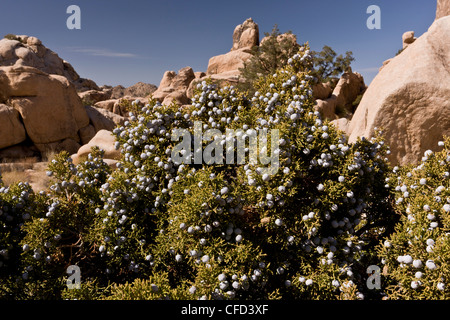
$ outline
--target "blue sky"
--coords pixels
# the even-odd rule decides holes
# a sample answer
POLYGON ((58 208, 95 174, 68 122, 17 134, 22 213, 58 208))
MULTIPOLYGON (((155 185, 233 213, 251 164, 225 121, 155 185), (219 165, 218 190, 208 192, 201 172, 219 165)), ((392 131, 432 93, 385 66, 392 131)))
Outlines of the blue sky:
POLYGON ((120 0, 0 0, 0 37, 9 33, 35 36, 42 40, 43 44, 71 63, 80 76, 94 80, 99 85, 108 84, 129 86, 140 81, 158 85, 164 72, 168 70, 176 71, 189 65, 196 71, 205 71, 210 57, 228 52, 232 45, 232 34, 235 27, 250 17, 259 25, 260 39, 277 24, 281 32, 291 30, 297 37, 299 44, 308 41, 313 50, 319 50, 325 45, 329 45, 338 53, 352 51, 355 59, 351 67, 362 74, 367 84, 372 80, 383 61, 394 56, 402 46, 401 36, 404 32, 414 30, 417 37, 425 32, 434 20, 436 7, 435 0, 257 0, 228 0, 224 1, 204 0, 146 0, 120 0), (81 30, 69 30, 66 26, 66 21, 69 16, 66 12, 67 7, 74 4, 81 8, 81 30), (370 15, 365 12, 369 5, 378 5, 381 10, 381 30, 369 30, 365 24, 370 15))

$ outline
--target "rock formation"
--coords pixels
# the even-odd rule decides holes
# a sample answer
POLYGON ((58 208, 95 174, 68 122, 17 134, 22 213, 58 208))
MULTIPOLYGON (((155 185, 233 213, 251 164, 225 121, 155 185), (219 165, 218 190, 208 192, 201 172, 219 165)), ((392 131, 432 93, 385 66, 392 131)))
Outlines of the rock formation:
POLYGON ((79 76, 70 63, 62 59, 54 52, 44 46, 38 38, 24 35, 7 35, 4 39, 0 40, 0 66, 27 66, 36 68, 46 73, 58 75, 66 77, 76 87, 77 91, 99 90, 98 86, 91 79, 84 79, 79 76))
POLYGON ((85 105, 92 105, 100 101, 108 100, 111 96, 111 90, 90 90, 86 91, 80 92, 78 94, 81 99, 85 105))
MULTIPOLYGON (((32 67, 14 65, 9 67, 0 67, 0 91, 2 95, 0 102, 16 110, 19 114, 27 135, 41 152, 45 152, 49 148, 74 150, 79 146, 80 138, 78 134, 79 130, 89 125, 89 118, 81 103, 74 86, 63 76, 46 73, 32 67)), ((2 118, 6 117, 11 118, 10 113, 3 113, 2 118)), ((8 146, 12 145, 20 139, 10 142, 8 146)), ((20 131, 21 123, 15 128, 20 131)), ((18 114, 14 112, 15 117, 18 114)))
POLYGON ((354 142, 359 136, 372 137, 375 127, 383 128, 387 144, 391 147, 390 159, 395 163, 403 164, 418 162, 426 149, 436 150, 438 141, 442 139, 443 135, 450 135, 450 55, 450 15, 436 20, 426 32, 400 54, 393 58, 379 73, 373 80, 363 97, 351 121, 348 129, 350 142, 354 142))
MULTIPOLYGON (((126 118, 115 113, 109 111, 105 109, 98 108, 94 106, 85 106, 85 109, 88 115, 90 120, 90 124, 94 129, 94 134, 101 130, 107 130, 111 131, 118 125, 123 125, 126 118)), ((92 138, 92 134, 89 139, 82 142, 86 143, 92 138)))
MULTIPOLYGON (((92 80, 80 78, 71 65, 62 59, 54 52, 44 46, 40 40, 34 37, 9 35, 0 41, 0 158, 5 159, 21 158, 33 155, 65 150, 74 153, 84 144, 90 141, 97 131, 104 129, 112 130, 116 125, 124 122, 124 117, 111 112, 93 107, 84 107, 83 103, 92 103, 110 98, 111 90, 107 88, 100 89, 92 80)), ((121 112, 123 108, 119 106, 115 108, 121 112)))
POLYGON ((151 94, 158 89, 155 85, 141 82, 139 82, 127 88, 126 88, 120 85, 111 88, 111 94, 110 98, 113 99, 117 99, 122 98, 126 96, 135 97, 146 97, 151 94))
POLYGON ((113 168, 115 168, 115 165, 119 159, 120 161, 121 152, 115 148, 115 137, 111 131, 105 130, 99 130, 96 134, 91 140, 80 148, 77 153, 73 154, 71 157, 75 165, 82 161, 82 159, 87 157, 90 152, 92 147, 96 146, 104 151, 103 158, 104 161, 113 168))
POLYGON ((356 72, 354 72, 349 68, 347 72, 343 73, 333 91, 332 95, 336 97, 336 108, 340 108, 351 114, 354 112, 352 104, 356 99, 357 97, 365 92, 366 88, 362 75, 356 72))
POLYGON ((450 1, 448 0, 437 0, 436 18, 435 18, 436 20, 446 16, 450 15, 450 1))
POLYGON ((338 115, 343 116, 351 117, 354 111, 353 103, 359 95, 362 95, 366 89, 366 86, 363 78, 361 74, 354 72, 350 69, 342 75, 333 90, 331 83, 320 83, 313 86, 313 95, 316 100, 315 110, 321 113, 322 118, 330 120, 338 119, 338 115))
POLYGON ((25 129, 20 119, 20 115, 18 111, 13 108, 8 106, 4 104, 0 104, 0 149, 18 144, 26 140, 26 134, 25 129))
POLYGON ((243 49, 251 49, 255 46, 259 46, 259 28, 257 24, 250 18, 241 24, 235 27, 233 34, 233 43, 231 51, 243 49))
MULTIPOLYGON (((250 18, 249 18, 240 25, 237 25, 233 33, 233 44, 230 52, 216 56, 210 58, 207 69, 205 78, 209 77, 217 81, 224 83, 237 83, 240 73, 239 68, 243 67, 245 62, 253 56, 251 49, 254 47, 259 45, 259 29, 257 24, 250 18)), ((205 79, 201 78, 198 80, 201 81, 205 79)))
POLYGON ((403 49, 404 49, 414 42, 416 39, 416 37, 414 37, 414 31, 406 31, 402 36, 403 49))
POLYGON ((189 103, 189 99, 186 93, 188 88, 190 84, 196 77, 192 68, 190 67, 186 67, 181 69, 176 73, 173 71, 167 71, 165 72, 158 88, 152 95, 153 98, 165 104, 169 104, 174 101, 180 104, 184 104, 189 103))

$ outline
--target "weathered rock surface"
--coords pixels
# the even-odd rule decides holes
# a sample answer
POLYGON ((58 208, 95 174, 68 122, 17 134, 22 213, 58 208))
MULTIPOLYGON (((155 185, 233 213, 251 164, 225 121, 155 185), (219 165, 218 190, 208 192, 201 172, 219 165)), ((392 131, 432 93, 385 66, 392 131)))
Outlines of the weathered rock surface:
POLYGON ((152 95, 153 98, 167 105, 173 102, 176 102, 180 104, 186 104, 189 100, 186 93, 188 88, 190 84, 196 77, 195 73, 191 67, 186 67, 181 69, 176 73, 173 71, 167 71, 165 72, 158 88, 152 95))
POLYGON ((340 108, 350 114, 351 114, 355 111, 352 108, 352 103, 356 99, 358 95, 363 94, 366 89, 366 84, 365 86, 364 80, 361 74, 348 70, 347 72, 343 73, 333 91, 332 95, 336 97, 336 108, 340 108))
POLYGON ((105 109, 98 108, 91 106, 85 106, 85 109, 88 115, 90 120, 90 124, 94 127, 95 131, 97 132, 101 130, 107 130, 111 131, 118 125, 122 125, 125 121, 125 117, 116 114, 105 109))
POLYGON ((96 132, 95 127, 91 124, 89 124, 89 125, 85 127, 80 129, 79 134, 81 142, 81 144, 85 144, 87 143, 95 136, 96 132))
POLYGON ((72 84, 74 84, 78 91, 93 90, 100 90, 93 80, 81 78, 70 64, 66 61, 62 59, 54 52, 44 46, 38 38, 24 35, 19 35, 15 36, 11 36, 11 39, 0 39, 0 66, 27 66, 36 68, 46 73, 58 75, 66 77, 72 84))
POLYGON ((111 131, 105 130, 99 130, 96 134, 88 143, 84 145, 79 149, 77 153, 78 157, 87 156, 91 151, 91 147, 97 146, 104 151, 104 158, 111 159, 119 160, 121 155, 120 150, 115 150, 115 137, 111 131))
POLYGON ((126 96, 137 97, 146 97, 151 94, 158 89, 155 85, 141 82, 139 82, 127 88, 126 88, 120 85, 116 86, 111 89, 111 94, 110 98, 113 99, 117 99, 122 98, 126 96))
POLYGON ((35 68, 24 66, 12 66, 10 67, 0 67, 0 91, 2 94, 3 102, 7 100, 11 107, 19 112, 28 136, 35 144, 43 144, 61 141, 68 138, 73 138, 78 136, 78 130, 89 124, 89 119, 76 92, 75 88, 65 77, 57 75, 49 75, 35 68))
POLYGON ((379 73, 388 63, 391 63, 389 62, 393 59, 391 58, 386 60, 385 60, 382 65, 379 69, 379 73))
POLYGON ((450 1, 448 0, 438 0, 437 3, 436 16, 436 20, 446 16, 450 15, 450 1))
POLYGON ((111 131, 105 130, 99 130, 96 134, 89 142, 78 149, 78 152, 74 153, 71 157, 75 165, 79 163, 92 152, 92 147, 96 146, 104 151, 103 160, 106 163, 111 167, 114 168, 119 159, 120 161, 121 154, 120 149, 115 149, 115 137, 111 131))
POLYGON ((255 46, 259 46, 259 29, 258 25, 251 19, 253 18, 249 18, 241 24, 235 27, 233 34, 233 45, 231 51, 243 49, 250 49, 255 46))
POLYGON ((59 57, 56 53, 45 47, 39 39, 23 35, 9 35, 4 39, 0 40, 0 146, 3 156, 11 156, 18 157, 38 151, 43 155, 49 152, 58 152, 64 150, 71 152, 76 152, 80 146, 90 140, 100 128, 110 128, 117 123, 123 122, 123 118, 119 116, 90 110, 90 116, 84 107, 82 102, 91 104, 110 98, 112 90, 108 88, 100 88, 91 80, 81 78, 70 64, 59 57))
POLYGON ((337 97, 333 95, 331 97, 325 100, 317 99, 316 98, 316 103, 314 107, 314 110, 319 112, 320 113, 322 118, 330 120, 337 119, 336 112, 337 97))
POLYGON ((24 141, 26 138, 25 128, 24 127, 20 120, 20 115, 18 111, 13 108, 8 106, 4 104, 0 104, 0 149, 18 144, 24 141))
POLYGON ((210 58, 207 69, 206 73, 207 75, 220 74, 227 72, 233 72, 237 75, 240 73, 238 69, 244 67, 244 62, 251 58, 253 56, 248 49, 239 49, 232 51, 228 52, 228 53, 216 56, 210 58))
POLYGON ((257 24, 250 18, 243 22, 243 24, 236 26, 236 27, 233 33, 233 45, 230 52, 212 57, 209 59, 206 76, 197 79, 197 83, 209 77, 214 80, 218 80, 219 83, 232 83, 237 82, 240 74, 239 69, 243 67, 245 62, 253 56, 251 48, 259 45, 259 29, 257 24))
POLYGON ((100 101, 94 104, 93 106, 97 108, 108 110, 108 111, 113 112, 115 103, 118 103, 119 99, 107 99, 109 100, 100 101))
POLYGON ((318 83, 313 86, 313 96, 315 99, 319 99, 324 100, 330 97, 333 91, 332 86, 329 82, 325 82, 327 83, 318 83))
POLYGON ((406 31, 402 36, 403 49, 404 49, 411 44, 416 40, 416 37, 414 35, 414 31, 406 31))
POLYGON ((442 139, 442 135, 450 135, 450 54, 450 16, 436 20, 427 31, 399 55, 393 58, 379 73, 373 80, 363 97, 349 125, 349 141, 354 142, 359 136, 372 137, 375 127, 382 128, 387 142, 391 149, 390 159, 395 163, 403 164, 418 162, 426 149, 436 150, 438 141, 442 139))
POLYGON ((80 92, 78 94, 83 103, 87 104, 92 105, 98 102, 110 99, 111 95, 111 90, 90 90, 86 91, 80 92))
POLYGON ((331 122, 337 129, 343 131, 346 135, 348 131, 348 127, 350 122, 347 118, 340 118, 338 119, 332 120, 331 122))

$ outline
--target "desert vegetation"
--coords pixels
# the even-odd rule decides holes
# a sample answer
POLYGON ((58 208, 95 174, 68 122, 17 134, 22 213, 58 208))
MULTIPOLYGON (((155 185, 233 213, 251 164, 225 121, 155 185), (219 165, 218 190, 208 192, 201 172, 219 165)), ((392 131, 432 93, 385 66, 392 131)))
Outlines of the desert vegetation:
MULTIPOLYGON (((252 52, 253 56, 245 62, 242 68, 240 68, 240 81, 237 86, 240 90, 248 90, 251 94, 255 93, 253 84, 258 78, 272 74, 285 65, 289 59, 297 52, 300 46, 297 42, 297 36, 290 31, 281 33, 276 24, 270 33, 265 32, 263 40, 260 45, 252 48, 252 52)), ((352 52, 348 51, 343 55, 339 55, 329 46, 325 45, 320 52, 311 50, 312 62, 312 67, 311 74, 315 79, 316 82, 330 82, 332 89, 339 80, 339 76, 347 70, 355 59, 352 52)))
MULTIPOLYGON (((25 182, 3 183, 0 188, 0 298, 5 299, 359 299, 448 299, 449 264, 450 166, 450 139, 440 142, 441 152, 426 152, 419 166, 392 167, 387 159, 389 148, 384 142, 381 127, 373 139, 360 138, 354 143, 349 143, 344 133, 314 111, 312 87, 315 82, 313 53, 305 43, 274 71, 252 82, 253 93, 230 86, 220 88, 205 80, 196 86, 190 105, 182 107, 175 102, 166 106, 152 99, 143 107, 131 103, 128 121, 114 129, 116 148, 121 150, 121 159, 113 171, 103 160, 103 151, 95 147, 84 161, 76 166, 67 152, 55 155, 45 172, 51 181, 48 190, 37 192, 25 182), (272 175, 264 174, 267 165, 247 161, 243 164, 180 164, 173 160, 173 149, 177 142, 171 136, 174 129, 185 129, 194 134, 194 122, 201 122, 204 128, 270 131, 276 129, 280 134, 276 151, 270 142, 265 150, 259 146, 258 151, 279 154, 280 167, 272 175), (383 269, 380 289, 369 289, 367 269, 372 264, 383 269), (67 288, 67 267, 77 265, 81 272, 81 288, 67 288)), ((217 145, 226 145, 227 136, 216 136, 217 145)), ((231 150, 237 151, 237 140, 233 137, 231 150)), ((216 155, 221 158, 228 149, 216 155)))

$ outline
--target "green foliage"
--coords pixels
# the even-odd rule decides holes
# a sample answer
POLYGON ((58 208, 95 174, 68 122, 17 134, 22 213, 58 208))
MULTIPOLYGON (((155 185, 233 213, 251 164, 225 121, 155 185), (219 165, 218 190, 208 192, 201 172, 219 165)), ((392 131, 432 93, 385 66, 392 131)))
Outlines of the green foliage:
POLYGON ((21 240, 26 234, 22 226, 33 217, 35 213, 43 210, 42 202, 44 197, 40 195, 36 195, 27 183, 22 183, 14 184, 9 187, 4 187, 0 178, 0 276, 1 280, 0 293, 0 297, 7 299, 12 299, 17 298, 15 290, 21 286, 17 283, 16 279, 22 279, 22 275, 18 267, 21 263, 21 257, 22 249, 20 245, 21 240))
POLYGON ((99 285, 97 280, 87 280, 81 279, 80 288, 76 289, 70 289, 65 286, 61 293, 61 299, 68 300, 102 300, 111 295, 111 285, 106 287, 102 287, 99 285))
MULTIPOLYGON (((279 69, 287 64, 288 59, 292 57, 298 51, 300 46, 297 42, 296 37, 291 31, 281 34, 276 24, 270 33, 265 33, 266 38, 259 46, 252 49, 253 56, 248 60, 244 62, 243 68, 239 69, 241 73, 239 81, 238 88, 243 91, 247 90, 252 95, 255 91, 253 84, 258 78, 273 74, 279 69)), ((347 51, 344 55, 338 55, 330 46, 324 46, 322 51, 310 51, 313 58, 313 63, 312 76, 316 77, 317 81, 326 82, 337 78, 350 67, 350 65, 354 58, 351 51, 347 51)))
POLYGON ((168 278, 166 273, 162 272, 156 276, 153 276, 147 279, 137 279, 132 282, 119 285, 115 284, 111 289, 110 294, 104 299, 109 300, 163 300, 172 299, 185 300, 191 298, 187 295, 188 289, 183 285, 173 288, 169 283, 168 278))
POLYGON ((8 34, 4 36, 5 39, 14 40, 20 41, 20 37, 19 39, 16 35, 12 34, 8 34))
POLYGON ((389 299, 449 299, 450 265, 449 261, 450 253, 450 243, 449 239, 450 223, 450 139, 447 137, 443 150, 436 153, 426 151, 421 163, 416 166, 408 166, 401 168, 394 168, 394 173, 389 181, 396 199, 396 210, 401 216, 400 222, 395 226, 395 232, 378 246, 377 250, 387 271, 387 281, 389 285, 386 289, 389 299))
MULTIPOLYGON (((9 277, 13 277, 14 285, 7 287, 11 290, 15 290, 16 298, 27 299, 27 298, 46 299, 59 297, 59 291, 64 288, 64 284, 61 280, 67 267, 72 264, 79 265, 84 271, 84 277, 100 275, 96 267, 97 261, 92 254, 96 246, 96 240, 97 224, 95 210, 100 201, 100 187, 111 170, 102 160, 102 151, 94 148, 87 161, 75 167, 66 151, 58 155, 51 161, 47 174, 54 177, 54 182, 48 194, 43 193, 36 195, 30 190, 23 191, 20 198, 14 195, 15 191, 24 184, 14 185, 11 190, 3 190, 10 196, 18 202, 19 208, 26 208, 27 212, 22 214, 23 223, 19 223, 21 235, 19 241, 13 243, 14 250, 20 254, 20 258, 15 261, 14 272, 9 272, 9 277), (23 201, 23 196, 30 202, 28 206, 23 201)), ((3 205, 3 210, 12 206, 10 205, 3 205)))
POLYGON ((289 36, 282 36, 276 24, 270 33, 265 33, 266 40, 258 46, 252 49, 253 56, 249 60, 244 62, 244 67, 240 69, 240 83, 237 87, 243 91, 248 90, 253 94, 253 82, 259 78, 269 74, 273 74, 278 69, 285 65, 290 57, 291 57, 298 51, 299 45, 297 44, 295 36, 289 31, 285 34, 289 36))
POLYGON ((395 56, 397 56, 402 53, 405 49, 406 48, 401 48, 403 49, 399 49, 396 54, 395 56))
POLYGON ((352 61, 355 61, 351 51, 347 51, 344 57, 342 54, 338 55, 331 47, 325 45, 321 52, 313 52, 314 60, 314 70, 313 75, 316 76, 319 81, 326 82, 333 78, 338 77, 349 68, 352 61))

